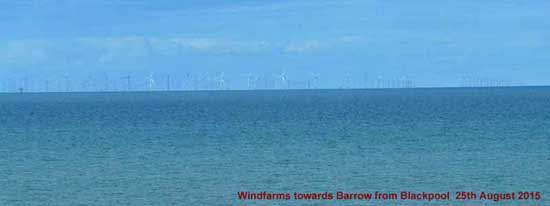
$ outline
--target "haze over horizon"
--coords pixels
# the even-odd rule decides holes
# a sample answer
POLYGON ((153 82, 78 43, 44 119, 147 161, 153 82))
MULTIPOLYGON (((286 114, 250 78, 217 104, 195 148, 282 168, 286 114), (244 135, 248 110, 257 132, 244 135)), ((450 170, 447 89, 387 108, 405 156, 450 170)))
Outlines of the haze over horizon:
POLYGON ((285 79, 300 87, 331 88, 354 87, 374 87, 382 81, 386 84, 406 85, 409 80, 419 87, 437 87, 460 86, 473 82, 489 85, 550 85, 550 42, 546 41, 550 34, 550 1, 473 1, 381 1, 377 0, 311 1, 238 0, 234 1, 210 0, 190 0, 186 1, 166 0, 153 1, 147 0, 88 1, 76 0, 31 0, 27 1, 0 1, 0 29, 0 91, 13 91, 32 80, 34 91, 42 90, 49 84, 53 90, 63 90, 70 84, 74 90, 105 87, 104 82, 111 81, 111 87, 125 87, 123 77, 132 76, 134 88, 164 89, 169 74, 175 89, 189 87, 199 83, 207 87, 220 87, 223 73, 223 86, 232 89, 250 88, 250 76, 254 76, 255 84, 264 84, 274 88, 282 88, 280 74, 285 73, 285 79), (150 76, 154 78, 154 86, 151 86, 150 76))

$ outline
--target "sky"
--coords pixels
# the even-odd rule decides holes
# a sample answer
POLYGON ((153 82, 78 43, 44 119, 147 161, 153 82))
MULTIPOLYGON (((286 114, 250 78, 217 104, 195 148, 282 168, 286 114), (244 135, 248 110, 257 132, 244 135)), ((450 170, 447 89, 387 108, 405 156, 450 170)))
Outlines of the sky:
POLYGON ((131 75, 134 88, 167 88, 168 78, 174 88, 207 88, 223 87, 232 89, 259 88, 258 84, 268 87, 283 87, 280 81, 282 72, 286 82, 296 88, 309 86, 317 88, 374 87, 380 82, 409 81, 418 87, 464 86, 468 82, 492 82, 499 85, 550 85, 550 2, 541 0, 463 0, 459 1, 433 0, 410 1, 402 0, 342 0, 338 1, 318 0, 231 0, 26 0, 14 1, 0 0, 0 79, 3 83, 1 91, 11 91, 22 86, 39 90, 57 83, 57 89, 70 86, 74 90, 92 88, 123 86, 122 77, 131 75))

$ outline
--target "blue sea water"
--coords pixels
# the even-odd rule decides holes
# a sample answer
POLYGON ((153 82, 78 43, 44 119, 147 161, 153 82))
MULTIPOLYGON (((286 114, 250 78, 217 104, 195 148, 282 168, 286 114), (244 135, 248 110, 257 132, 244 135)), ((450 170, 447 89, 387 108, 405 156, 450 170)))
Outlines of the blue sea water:
POLYGON ((541 201, 469 201, 465 203, 492 205, 516 205, 520 203, 550 206, 550 133, 550 87, 522 87, 515 88, 397 89, 364 90, 256 91, 99 93, 0 94, 0 205, 16 206, 53 205, 191 205, 359 205, 462 205, 457 202, 393 201, 376 202, 354 201, 243 201, 236 199, 239 191, 262 192, 395 192, 405 191, 420 192, 472 191, 501 192, 538 191, 544 192, 541 201))

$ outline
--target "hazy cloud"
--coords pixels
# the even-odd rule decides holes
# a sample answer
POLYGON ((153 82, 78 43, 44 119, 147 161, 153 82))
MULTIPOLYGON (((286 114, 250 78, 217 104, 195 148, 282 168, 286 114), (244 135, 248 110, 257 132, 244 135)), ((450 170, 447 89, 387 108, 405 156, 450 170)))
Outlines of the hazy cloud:
POLYGON ((24 64, 35 64, 47 61, 50 55, 48 51, 50 50, 51 46, 48 41, 40 40, 19 40, 15 41, 10 41, 4 42, 0 48, 0 63, 19 65, 24 64))
POLYGON ((284 51, 289 52, 302 52, 317 51, 325 49, 329 49, 337 47, 346 47, 362 45, 367 43, 366 38, 361 36, 344 36, 337 38, 333 39, 315 40, 311 40, 293 41, 284 46, 284 51))
POLYGON ((110 63, 145 58, 153 56, 172 56, 183 55, 196 52, 217 54, 232 53, 251 53, 266 52, 280 49, 286 52, 302 52, 315 51, 337 47, 346 46, 351 46, 366 42, 365 38, 358 36, 345 36, 332 39, 316 40, 307 40, 293 41, 286 43, 281 43, 265 41, 243 40, 234 40, 219 38, 195 38, 173 37, 166 38, 156 37, 127 36, 123 37, 108 37, 104 38, 92 37, 84 37, 72 39, 54 40, 30 39, 32 40, 14 40, 5 42, 0 48, 0 63, 5 64, 27 64, 27 65, 45 62, 60 61, 85 63, 110 63))

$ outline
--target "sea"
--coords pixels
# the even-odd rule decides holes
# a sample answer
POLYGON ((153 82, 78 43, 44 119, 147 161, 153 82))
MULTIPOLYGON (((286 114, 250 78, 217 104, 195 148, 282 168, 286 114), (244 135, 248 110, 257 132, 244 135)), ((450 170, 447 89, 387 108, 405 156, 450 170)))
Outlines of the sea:
POLYGON ((507 88, 437 88, 391 89, 223 91, 74 93, 42 93, 0 94, 0 206, 103 206, 120 205, 143 206, 182 205, 186 206, 219 205, 301 205, 331 206, 340 205, 550 205, 550 87, 511 87, 507 88), (238 192, 265 193, 338 193, 372 193, 399 194, 404 191, 419 193, 426 192, 451 193, 451 201, 399 200, 244 200, 238 198, 238 192), (478 200, 480 193, 516 193, 516 200, 478 200), (461 201, 454 200, 456 192, 475 192, 477 199, 461 201), (518 193, 540 194, 539 200, 518 200, 518 193))

